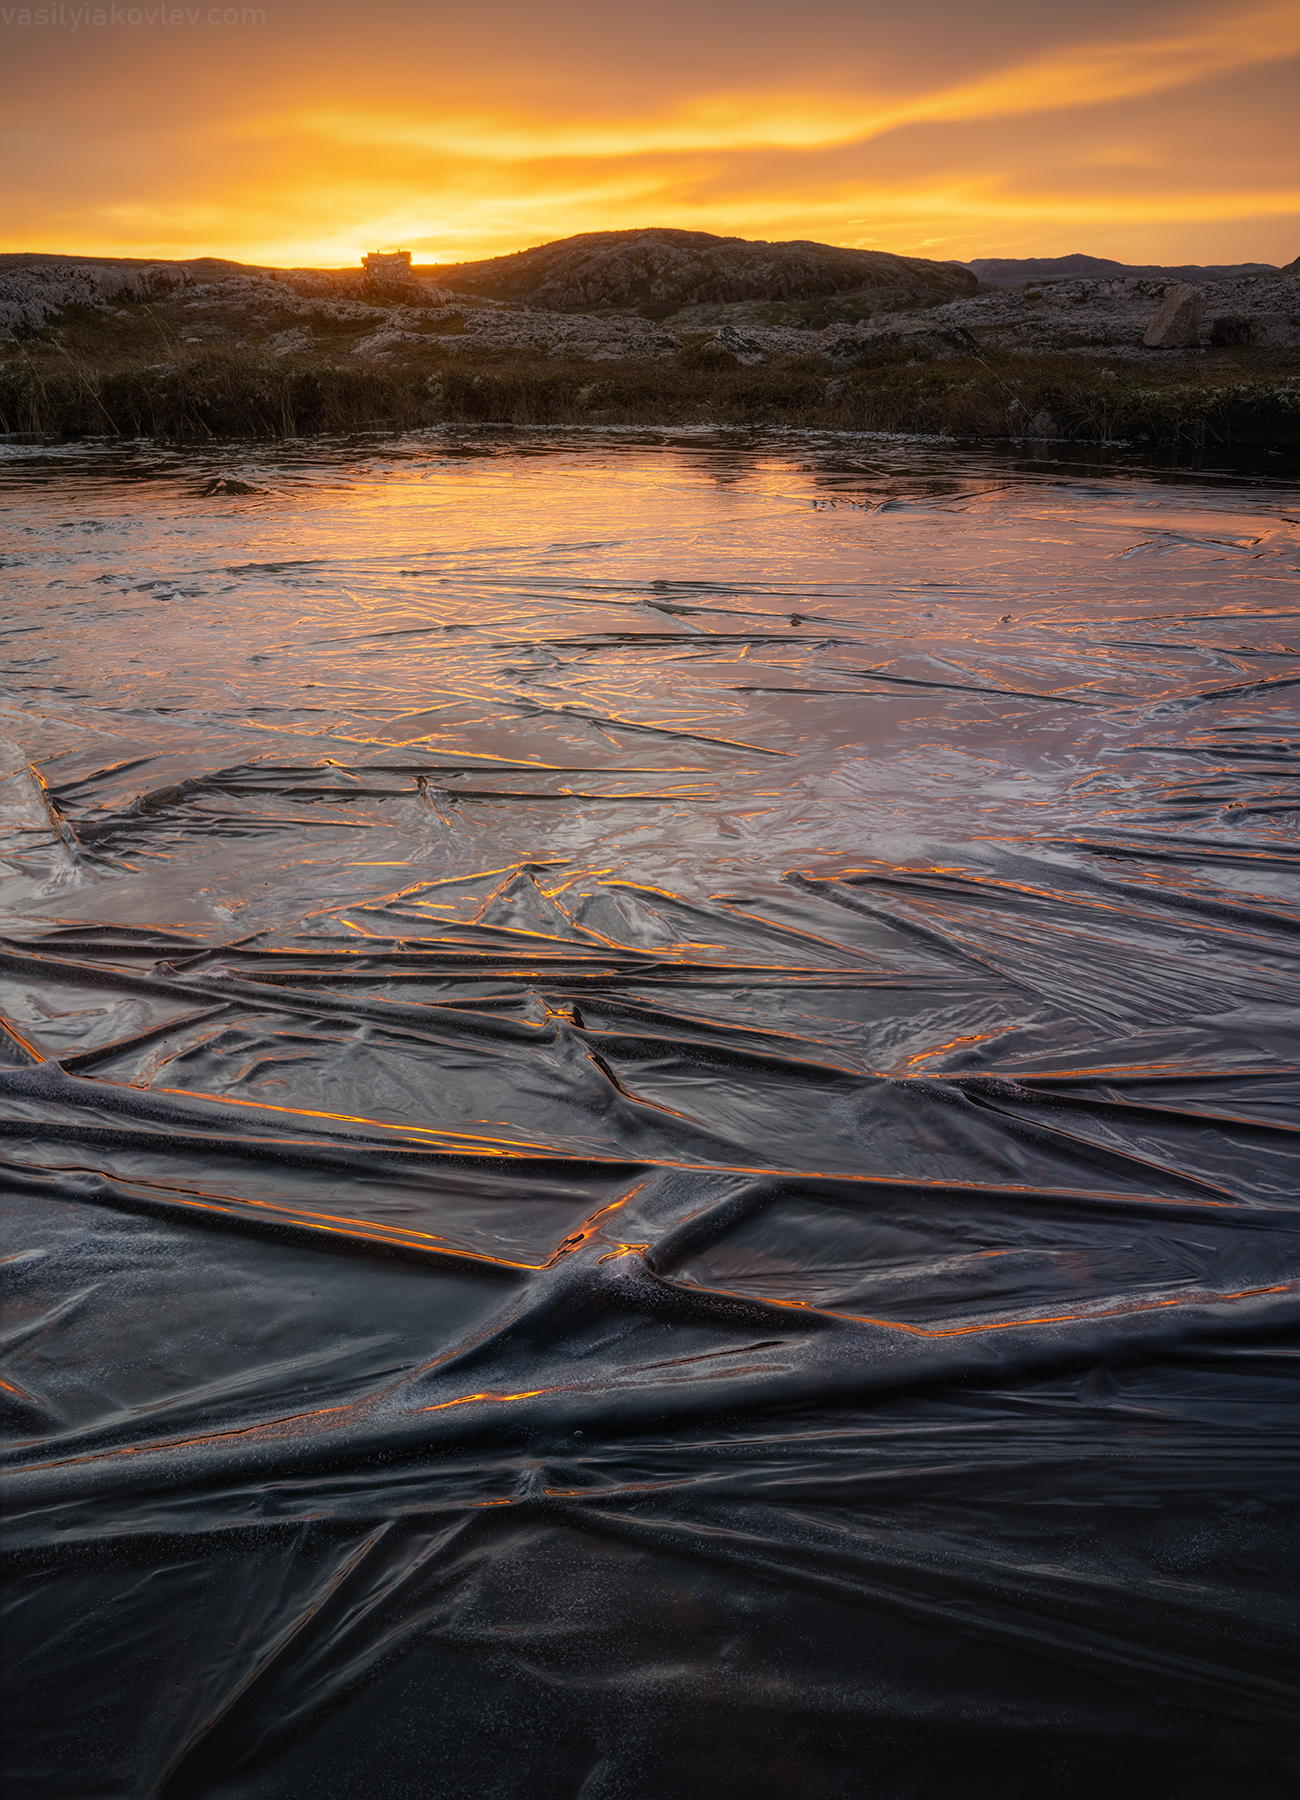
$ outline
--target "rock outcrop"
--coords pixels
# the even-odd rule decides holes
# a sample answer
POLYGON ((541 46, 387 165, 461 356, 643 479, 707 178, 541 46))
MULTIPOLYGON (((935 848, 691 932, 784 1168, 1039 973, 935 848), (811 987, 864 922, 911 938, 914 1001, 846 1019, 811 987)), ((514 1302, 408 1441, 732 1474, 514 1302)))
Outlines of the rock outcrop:
POLYGON ((185 285, 186 277, 175 264, 163 263, 128 265, 106 263, 59 261, 44 262, 23 258, 4 259, 17 266, 6 268, 0 290, 0 331, 15 335, 39 330, 67 306, 76 304, 109 311, 115 303, 150 300, 171 293, 185 285))
POLYGON ((486 348, 524 350, 547 356, 575 356, 586 360, 655 359, 676 354, 682 345, 674 335, 634 314, 572 316, 542 309, 463 303, 450 317, 455 320, 455 330, 439 329, 441 318, 424 308, 398 306, 378 315, 377 328, 353 344, 352 355, 383 361, 436 340, 446 353, 461 355, 486 348))
POLYGON ((1167 294, 1151 319, 1143 338, 1144 346, 1152 348, 1182 348, 1199 344, 1207 305, 1205 293, 1201 288, 1188 283, 1181 283, 1167 294))
POLYGON ((1248 346, 1273 348, 1292 347, 1300 342, 1300 333, 1285 315, 1278 313, 1261 313, 1257 314, 1229 314, 1212 319, 1209 335, 1211 344, 1215 346, 1248 346))
POLYGON ((904 319, 876 329, 853 335, 845 334, 840 337, 836 354, 842 358, 852 345, 860 355, 905 353, 909 358, 921 361, 959 356, 980 355, 980 343, 969 330, 957 323, 938 326, 904 319))
POLYGON ((731 326, 721 326, 714 332, 711 342, 732 353, 741 365, 751 365, 763 362, 766 354, 763 344, 756 338, 731 326))
MULTIPOLYGON (((1177 288, 1186 292, 1190 284, 1128 278, 1054 281, 1026 288, 985 289, 973 296, 926 310, 923 322, 928 328, 959 324, 976 334, 984 347, 1001 350, 1071 352, 1093 355, 1168 355, 1197 346, 1203 339, 1204 325, 1192 340, 1153 346, 1144 338, 1156 309, 1161 309, 1177 288)), ((1191 289, 1220 316, 1276 317, 1285 321, 1286 345, 1300 344, 1300 269, 1288 269, 1229 277, 1191 289)), ((880 319, 880 325, 904 322, 880 319)))

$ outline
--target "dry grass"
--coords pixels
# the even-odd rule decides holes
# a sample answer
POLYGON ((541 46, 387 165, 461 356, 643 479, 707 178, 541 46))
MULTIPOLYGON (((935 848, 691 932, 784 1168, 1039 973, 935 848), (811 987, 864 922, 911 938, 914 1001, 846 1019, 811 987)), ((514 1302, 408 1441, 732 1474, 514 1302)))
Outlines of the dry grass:
POLYGON ((0 431, 99 434, 191 441, 225 437, 281 437, 389 426, 492 422, 524 426, 591 423, 661 426, 701 423, 852 429, 974 437, 1063 437, 1083 441, 1143 440, 1174 447, 1300 444, 1300 358, 1251 354, 1150 368, 1122 362, 1110 380, 1094 358, 999 353, 918 364, 893 352, 838 373, 819 357, 788 358, 781 364, 742 369, 725 353, 688 351, 671 361, 590 364, 538 358, 527 352, 453 353, 438 345, 417 365, 376 367, 314 359, 272 359, 247 351, 185 351, 169 346, 169 365, 103 367, 77 353, 8 355, 0 375, 0 431))

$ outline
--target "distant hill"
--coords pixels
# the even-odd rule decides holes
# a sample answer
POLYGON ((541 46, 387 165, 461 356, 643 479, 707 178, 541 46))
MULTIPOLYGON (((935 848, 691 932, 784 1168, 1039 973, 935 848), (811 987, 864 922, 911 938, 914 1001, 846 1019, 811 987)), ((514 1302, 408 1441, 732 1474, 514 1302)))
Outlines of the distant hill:
POLYGON ((447 289, 562 312, 581 312, 607 308, 637 311, 650 318, 663 318, 687 306, 744 301, 806 301, 855 290, 874 289, 933 303, 974 291, 977 279, 962 265, 831 246, 804 240, 772 243, 666 228, 586 233, 502 257, 420 271, 447 289))
POLYGON ((1246 274, 1275 272, 1276 265, 1252 262, 1232 265, 1132 265, 1078 253, 1054 258, 991 258, 975 259, 963 265, 973 271, 982 283, 1001 287, 1015 287, 1038 281, 1087 278, 1158 278, 1202 282, 1246 274))

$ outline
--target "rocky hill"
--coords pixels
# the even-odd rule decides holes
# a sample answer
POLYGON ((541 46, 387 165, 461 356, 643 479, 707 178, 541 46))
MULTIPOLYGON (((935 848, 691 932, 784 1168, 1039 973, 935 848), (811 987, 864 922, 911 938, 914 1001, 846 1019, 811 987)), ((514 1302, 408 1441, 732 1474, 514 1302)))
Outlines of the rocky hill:
POLYGON ((1262 263, 1245 263, 1233 265, 1130 265, 1108 259, 1077 253, 1064 256, 1047 258, 980 258, 964 264, 985 284, 998 287, 1015 287, 1040 282, 1087 278, 1144 278, 1175 282, 1204 282, 1248 274, 1276 272, 1276 266, 1262 263))
POLYGON ((538 361, 777 369, 804 358, 838 373, 866 359, 896 358, 903 367, 995 353, 1058 354, 1117 363, 1300 350, 1300 265, 1186 285, 1167 276, 1061 279, 1003 287, 980 283, 966 267, 804 242, 764 243, 684 231, 645 230, 586 234, 505 257, 444 267, 399 267, 379 281, 360 267, 341 270, 272 269, 203 258, 172 262, 20 254, 0 255, 0 372, 44 379, 45 366, 143 370, 151 382, 213 355, 336 373, 340 368, 411 369, 437 384, 450 364, 538 361), (1181 325, 1150 336, 1159 310, 1177 304, 1181 325))
POLYGON ((1065 351, 1088 355, 1150 357, 1184 353, 1187 348, 1237 344, 1268 348, 1300 348, 1300 265, 1221 277, 1209 283, 1183 284, 1176 275, 1050 281, 1017 288, 984 288, 979 294, 927 310, 926 319, 934 328, 959 327, 969 331, 987 348, 1032 352, 1065 351), (1185 286, 1195 298, 1195 326, 1180 341, 1183 351, 1150 347, 1146 335, 1162 302, 1185 286))
POLYGON ((439 287, 564 314, 610 308, 657 320, 700 304, 752 301, 806 301, 863 289, 885 290, 896 303, 949 300, 976 290, 977 278, 964 266, 796 240, 772 243, 674 229, 658 228, 581 234, 507 256, 428 270, 439 287))

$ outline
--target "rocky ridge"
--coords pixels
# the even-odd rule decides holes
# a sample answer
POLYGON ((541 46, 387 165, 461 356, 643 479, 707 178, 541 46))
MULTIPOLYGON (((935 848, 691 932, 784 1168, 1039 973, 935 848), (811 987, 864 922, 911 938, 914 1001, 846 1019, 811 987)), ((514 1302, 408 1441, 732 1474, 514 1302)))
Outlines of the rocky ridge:
MULTIPOLYGON (((1025 288, 987 291, 935 307, 925 315, 934 326, 963 327, 987 347, 1015 351, 1064 351, 1144 356, 1161 355, 1161 348, 1143 346, 1146 332, 1165 299, 1184 284, 1174 280, 1117 278, 1111 279, 1055 281, 1025 288)), ((1215 325, 1220 318, 1257 317, 1271 322, 1262 340, 1280 348, 1300 347, 1300 269, 1292 265, 1276 272, 1217 279, 1205 292, 1202 327, 1193 342, 1208 346, 1214 341, 1215 325)))
POLYGON ((1277 265, 1258 263, 1227 265, 1134 265, 1078 253, 1060 257, 1028 258, 975 258, 965 264, 984 284, 1002 287, 1017 287, 1037 282, 1087 278, 1148 278, 1167 282, 1206 283, 1230 276, 1276 272, 1277 265))
POLYGON ((1137 358, 1184 355, 1200 343, 1300 348, 1300 267, 1219 278, 1196 289, 1204 304, 1182 309, 1195 322, 1167 344, 1146 337, 1154 317, 1181 285, 1174 280, 1126 276, 1049 281, 1015 289, 979 287, 969 272, 954 266, 811 244, 754 244, 697 233, 658 231, 592 234, 487 262, 423 271, 381 287, 356 270, 272 270, 207 259, 171 263, 26 255, 0 257, 0 333, 17 339, 39 332, 73 307, 103 320, 106 348, 118 323, 149 316, 174 352, 208 349, 248 350, 276 359, 345 359, 380 365, 469 353, 522 354, 590 361, 663 360, 706 352, 744 366, 810 355, 838 367, 887 348, 923 360, 990 350, 1137 358))

